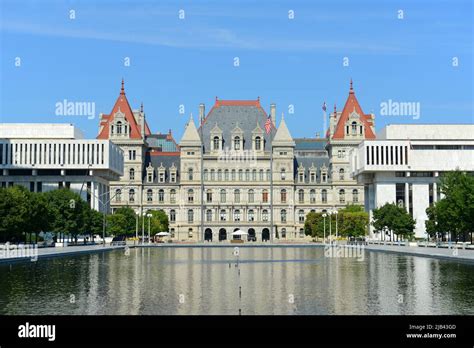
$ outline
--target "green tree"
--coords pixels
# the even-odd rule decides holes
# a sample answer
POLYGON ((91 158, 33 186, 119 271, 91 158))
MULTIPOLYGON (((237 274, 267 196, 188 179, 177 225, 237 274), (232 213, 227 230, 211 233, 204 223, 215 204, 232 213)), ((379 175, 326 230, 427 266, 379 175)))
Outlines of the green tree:
POLYGON ((46 192, 45 196, 48 201, 50 209, 53 219, 51 225, 51 230, 59 234, 65 234, 74 237, 78 234, 84 231, 85 220, 87 216, 87 211, 89 208, 88 204, 77 194, 65 188, 46 192))
POLYGON ((23 234, 26 230, 29 222, 28 218, 30 197, 30 193, 23 186, 15 186, 7 188, 0 188, 0 237, 3 242, 9 241, 14 242, 18 242, 23 238, 23 234))
POLYGON ((31 240, 31 233, 35 233, 36 235, 35 241, 38 241, 38 233, 43 232, 48 232, 52 224, 53 216, 52 212, 49 205, 48 199, 44 193, 29 193, 29 199, 27 207, 28 212, 27 218, 25 221, 25 234, 30 234, 30 242, 31 240))
MULTIPOLYGON (((153 215, 150 219, 150 233, 152 236, 157 233, 162 232, 167 232, 169 229, 169 222, 168 217, 164 211, 160 210, 151 210, 146 213, 153 215)), ((146 219, 146 223, 148 223, 148 218, 145 214, 146 219)))
POLYGON ((107 233, 110 235, 124 235, 131 236, 135 235, 136 227, 136 216, 135 212, 132 208, 128 207, 121 207, 112 214, 107 217, 107 233))
POLYGON ((432 237, 438 236, 445 233, 451 234, 451 240, 461 240, 466 241, 469 233, 471 236, 471 241, 474 228, 474 176, 467 173, 457 170, 452 172, 447 172, 442 175, 440 181, 440 190, 444 197, 426 210, 428 219, 425 223, 428 234, 432 237))
POLYGON ((406 210, 393 203, 387 203, 379 208, 373 210, 373 220, 372 224, 375 230, 376 231, 385 234, 385 232, 392 232, 398 237, 412 239, 414 235, 414 231, 416 222, 406 210))

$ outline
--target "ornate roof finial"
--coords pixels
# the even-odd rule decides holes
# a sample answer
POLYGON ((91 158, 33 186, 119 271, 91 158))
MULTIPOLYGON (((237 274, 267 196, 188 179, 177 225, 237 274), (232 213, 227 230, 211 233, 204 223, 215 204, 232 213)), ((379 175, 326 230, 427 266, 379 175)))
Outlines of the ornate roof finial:
POLYGON ((353 82, 351 77, 350 84, 350 94, 353 94, 354 93, 353 88, 353 82))
POLYGON ((337 112, 336 103, 334 103, 334 112, 336 115, 337 112))
POLYGON ((173 130, 169 129, 169 135, 172 135, 172 131, 173 130))
POLYGON ((121 86, 121 90, 120 94, 123 95, 125 95, 124 88, 124 79, 122 78, 121 86))
POLYGON ((282 111, 282 115, 280 116, 282 116, 282 120, 284 120, 284 113, 282 111))

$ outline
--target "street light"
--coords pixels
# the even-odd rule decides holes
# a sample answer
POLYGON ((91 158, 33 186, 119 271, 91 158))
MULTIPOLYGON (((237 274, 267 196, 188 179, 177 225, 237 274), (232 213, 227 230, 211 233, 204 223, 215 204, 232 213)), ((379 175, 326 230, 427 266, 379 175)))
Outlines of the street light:
POLYGON ((136 216, 136 242, 138 242, 138 231, 139 215, 140 215, 139 211, 137 211, 135 212, 136 216))
POLYGON ((330 241, 329 241, 331 245, 332 243, 332 225, 331 227, 332 223, 331 218, 332 211, 330 209, 328 213, 329 219, 329 229, 330 239, 329 237, 330 241))
POLYGON ((325 213, 324 212, 322 216, 323 216, 324 225, 323 236, 323 241, 324 245, 326 243, 325 240, 325 235, 326 229, 325 225, 326 227, 325 221, 327 214, 325 213))
POLYGON ((336 216, 336 243, 337 245, 338 235, 338 231, 337 216, 338 213, 337 208, 334 212, 334 213, 336 216))
POLYGON ((148 225, 148 244, 150 244, 150 225, 152 214, 148 213, 146 216, 149 218, 148 225))

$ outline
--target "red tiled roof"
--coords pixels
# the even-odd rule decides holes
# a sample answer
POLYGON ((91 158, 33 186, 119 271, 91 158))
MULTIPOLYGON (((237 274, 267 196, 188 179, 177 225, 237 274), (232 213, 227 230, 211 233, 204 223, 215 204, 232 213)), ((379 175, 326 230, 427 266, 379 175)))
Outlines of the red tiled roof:
POLYGON ((360 115, 360 119, 364 126, 365 134, 365 139, 376 139, 375 135, 372 130, 371 126, 370 121, 372 117, 370 114, 364 114, 364 113, 355 95, 352 85, 352 79, 351 81, 349 95, 346 102, 338 122, 334 133, 332 139, 344 139, 344 126, 346 122, 349 118, 350 114, 355 110, 356 113, 360 115))
MULTIPOLYGON (((136 121, 131 108, 125 94, 124 87, 124 82, 122 78, 122 85, 120 94, 115 103, 111 113, 107 115, 103 115, 100 122, 101 130, 96 139, 109 139, 109 124, 113 120, 115 113, 119 111, 125 114, 125 118, 130 125, 131 129, 130 136, 131 139, 142 139, 142 138, 139 126, 136 121)), ((150 136, 151 132, 145 120, 145 134, 150 136)))

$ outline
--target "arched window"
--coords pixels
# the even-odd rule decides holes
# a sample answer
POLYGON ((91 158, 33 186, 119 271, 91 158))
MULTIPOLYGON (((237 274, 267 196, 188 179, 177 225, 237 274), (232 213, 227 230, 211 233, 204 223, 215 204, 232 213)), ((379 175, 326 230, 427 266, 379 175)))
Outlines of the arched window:
POLYGON ((234 139, 234 150, 240 150, 241 148, 241 141, 239 136, 236 136, 234 139))
POLYGON ((262 212, 262 221, 267 222, 269 217, 268 214, 268 210, 264 209, 262 212))
POLYGON ((310 192, 310 203, 315 203, 316 201, 316 193, 315 189, 311 189, 310 192))
POLYGON ((259 180, 262 181, 264 180, 264 170, 262 169, 260 169, 259 174, 259 180))
POLYGON ((300 223, 304 223, 305 216, 304 214, 304 210, 299 210, 298 214, 299 220, 300 223))
POLYGON ((287 191, 284 189, 282 189, 280 193, 281 197, 281 203, 286 203, 287 197, 287 191))
POLYGON ((176 211, 174 210, 170 210, 170 220, 171 222, 175 222, 176 220, 176 211))
POLYGON ((250 181, 250 171, 248 168, 245 173, 245 179, 246 181, 250 181))
POLYGON ((176 203, 176 191, 177 190, 173 189, 171 190, 170 191, 170 202, 172 203, 176 203))
POLYGON ((339 202, 341 203, 345 203, 345 191, 346 190, 342 189, 340 190, 339 191, 339 202))
POLYGON ((241 169, 239 169, 238 174, 238 179, 239 181, 243 181, 243 170, 241 169))
POLYGON ((224 176, 224 180, 227 181, 229 180, 229 170, 227 169, 225 169, 224 176))
POLYGON ((359 202, 358 191, 357 189, 354 189, 352 192, 353 203, 357 203, 359 202))
POLYGON ((240 191, 241 190, 238 189, 234 190, 234 203, 240 203, 240 191))
POLYGON ((208 209, 206 212, 206 221, 211 222, 212 220, 212 210, 208 209))
POLYGON ((344 180, 344 176, 345 172, 343 168, 342 168, 340 169, 339 170, 339 180, 344 180))
POLYGON ((193 210, 189 209, 191 210, 188 210, 188 223, 192 223, 194 220, 194 214, 193 210))
POLYGON ((236 222, 240 221, 240 211, 241 210, 238 209, 234 210, 234 221, 236 221, 236 222))
POLYGON ((222 203, 226 203, 226 191, 225 189, 221 189, 220 192, 220 202, 222 203))
POLYGON ((235 181, 236 179, 236 170, 234 169, 232 169, 231 176, 231 181, 235 181))
POLYGON ((249 211, 248 209, 248 221, 250 222, 254 221, 254 210, 250 209, 249 211))
POLYGON ((299 203, 304 203, 304 190, 302 189, 301 188, 298 192, 298 197, 299 203))
POLYGON ((117 202, 121 202, 121 189, 116 189, 115 192, 115 201, 117 202))
POLYGON ((283 168, 281 170, 281 180, 285 180, 286 178, 286 170, 287 169, 283 168))
POLYGON ((152 189, 148 189, 147 192, 147 202, 152 202, 153 198, 153 193, 152 189))
POLYGON ((160 189, 158 193, 158 199, 160 203, 163 203, 164 201, 164 190, 162 189, 160 189))
POLYGON ((194 201, 194 193, 193 189, 189 189, 187 193, 188 193, 188 203, 193 203, 194 201))
POLYGON ((327 191, 328 190, 324 189, 322 190, 321 191, 321 200, 323 203, 327 203, 327 191))
POLYGON ((132 202, 132 204, 135 200, 135 191, 134 189, 130 189, 129 192, 129 202, 132 202))
POLYGON ((256 181, 257 179, 257 173, 256 169, 253 169, 252 174, 252 181, 256 181))
POLYGON ((226 211, 225 209, 221 209, 220 212, 220 221, 226 221, 226 211))
POLYGON ((220 148, 220 140, 218 136, 215 136, 213 139, 213 146, 214 150, 219 150, 220 148))
POLYGON ((215 181, 215 170, 213 169, 211 169, 210 174, 210 179, 211 181, 215 181))
POLYGON ((217 179, 218 181, 222 181, 222 171, 220 168, 217 172, 217 179))
POLYGON ((131 168, 129 171, 129 178, 130 180, 134 180, 135 178, 135 172, 134 168, 131 168))
POLYGON ((357 135, 357 124, 355 121, 351 123, 351 129, 352 135, 357 135))
POLYGON ((190 168, 188 170, 188 180, 193 180, 193 170, 194 169, 190 168))
POLYGON ((204 178, 202 178, 206 181, 208 181, 209 175, 208 169, 205 169, 204 172, 204 178))
POLYGON ((266 173, 267 179, 265 180, 270 181, 271 179, 271 173, 270 169, 267 169, 266 173))
POLYGON ((261 149, 261 139, 258 135, 255 139, 255 150, 260 151, 261 149))
POLYGON ((116 128, 117 134, 122 134, 122 123, 123 122, 119 121, 116 124, 116 128))
POLYGON ((287 213, 285 209, 282 209, 281 212, 281 222, 286 222, 287 220, 287 213))
POLYGON ((268 190, 263 190, 262 193, 262 201, 263 203, 267 203, 268 201, 268 190))
POLYGON ((248 192, 248 203, 254 203, 254 190, 252 189, 251 188, 248 192))
POLYGON ((286 238, 286 228, 282 228, 281 233, 282 238, 286 238))

